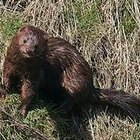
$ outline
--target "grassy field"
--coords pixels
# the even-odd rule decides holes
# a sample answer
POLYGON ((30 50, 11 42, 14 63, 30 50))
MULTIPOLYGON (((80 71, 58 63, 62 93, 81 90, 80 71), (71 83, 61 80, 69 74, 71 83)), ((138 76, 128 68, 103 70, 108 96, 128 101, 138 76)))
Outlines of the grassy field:
MULTIPOLYGON (((18 2, 15 0, 8 0, 5 5, 0 4, 0 75, 2 75, 2 66, 7 47, 9 46, 11 39, 15 33, 22 25, 27 24, 38 26, 54 36, 59 36, 67 40, 79 50, 85 58, 93 70, 93 78, 95 87, 123 90, 140 97, 140 4, 139 0, 39 0, 26 0, 19 0, 18 2)), ((77 123, 76 117, 69 120, 64 117, 59 109, 53 109, 53 105, 49 104, 45 107, 41 101, 37 101, 37 102, 32 111, 31 110, 25 119, 21 117, 18 112, 18 107, 20 103, 19 98, 19 94, 9 94, 5 100, 0 100, 0 105, 14 118, 22 124, 25 124, 46 136, 47 139, 54 140, 140 140, 140 123, 136 122, 128 117, 123 117, 119 114, 111 114, 106 107, 106 110, 99 107, 91 111, 85 113, 85 117, 77 123)), ((16 126, 16 123, 12 121, 4 114, 0 113, 0 139, 5 140, 37 140, 39 139, 31 134, 25 136, 25 132, 19 131, 16 126)))

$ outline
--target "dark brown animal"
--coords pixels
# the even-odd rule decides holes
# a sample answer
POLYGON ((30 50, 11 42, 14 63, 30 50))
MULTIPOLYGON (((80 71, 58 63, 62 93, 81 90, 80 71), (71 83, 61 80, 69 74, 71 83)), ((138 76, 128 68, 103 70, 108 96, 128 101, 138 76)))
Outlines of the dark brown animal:
POLYGON ((7 51, 7 55, 6 55, 4 64, 3 73, 3 84, 4 90, 9 91, 16 88, 17 90, 17 86, 21 86, 21 107, 20 105, 22 115, 26 115, 27 113, 28 108, 30 105, 35 95, 38 93, 40 85, 42 84, 41 81, 43 77, 42 68, 42 62, 40 57, 42 54, 46 46, 45 41, 43 38, 45 34, 42 30, 37 29, 33 27, 28 27, 28 26, 20 29, 13 39, 10 46, 7 51), (40 45, 40 46, 37 45, 41 44, 40 45))
POLYGON ((17 33, 12 41, 11 45, 8 50, 5 60, 3 73, 4 85, 4 89, 8 90, 15 85, 17 85, 13 82, 21 81, 21 114, 26 115, 31 104, 35 96, 39 93, 40 89, 57 104, 62 105, 69 112, 80 111, 84 107, 95 104, 100 105, 109 105, 118 107, 122 109, 126 112, 132 117, 135 116, 140 117, 140 99, 134 96, 128 94, 121 91, 113 91, 106 89, 100 89, 93 86, 92 72, 88 64, 78 51, 70 43, 65 40, 60 38, 50 37, 43 31, 35 27, 31 26, 24 26, 17 33))

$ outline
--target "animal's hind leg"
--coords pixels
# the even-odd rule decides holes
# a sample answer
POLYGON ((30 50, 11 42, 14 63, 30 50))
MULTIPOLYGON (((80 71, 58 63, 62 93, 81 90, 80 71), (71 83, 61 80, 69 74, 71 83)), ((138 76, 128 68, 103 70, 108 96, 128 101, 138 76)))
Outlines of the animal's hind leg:
POLYGON ((79 103, 72 97, 66 97, 65 101, 61 104, 60 108, 63 112, 64 110, 64 112, 68 118, 71 118, 73 116, 79 116, 79 115, 81 111, 80 112, 81 109, 79 103))

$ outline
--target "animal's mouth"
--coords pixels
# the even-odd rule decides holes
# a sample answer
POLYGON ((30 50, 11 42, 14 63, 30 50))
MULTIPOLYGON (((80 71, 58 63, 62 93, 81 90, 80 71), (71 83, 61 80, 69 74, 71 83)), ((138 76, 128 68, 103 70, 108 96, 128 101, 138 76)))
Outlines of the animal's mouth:
POLYGON ((22 52, 22 55, 27 58, 30 58, 35 56, 34 53, 28 53, 22 52))

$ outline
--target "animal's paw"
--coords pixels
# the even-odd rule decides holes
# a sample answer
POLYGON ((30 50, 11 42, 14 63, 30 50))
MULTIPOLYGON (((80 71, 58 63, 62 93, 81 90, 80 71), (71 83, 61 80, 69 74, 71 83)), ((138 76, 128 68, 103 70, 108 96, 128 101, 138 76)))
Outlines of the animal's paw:
POLYGON ((26 117, 28 113, 28 110, 26 106, 24 104, 22 107, 22 105, 18 108, 20 109, 19 113, 24 117, 26 117))
POLYGON ((6 90, 5 90, 0 87, 0 99, 3 98, 5 98, 7 94, 6 90))

